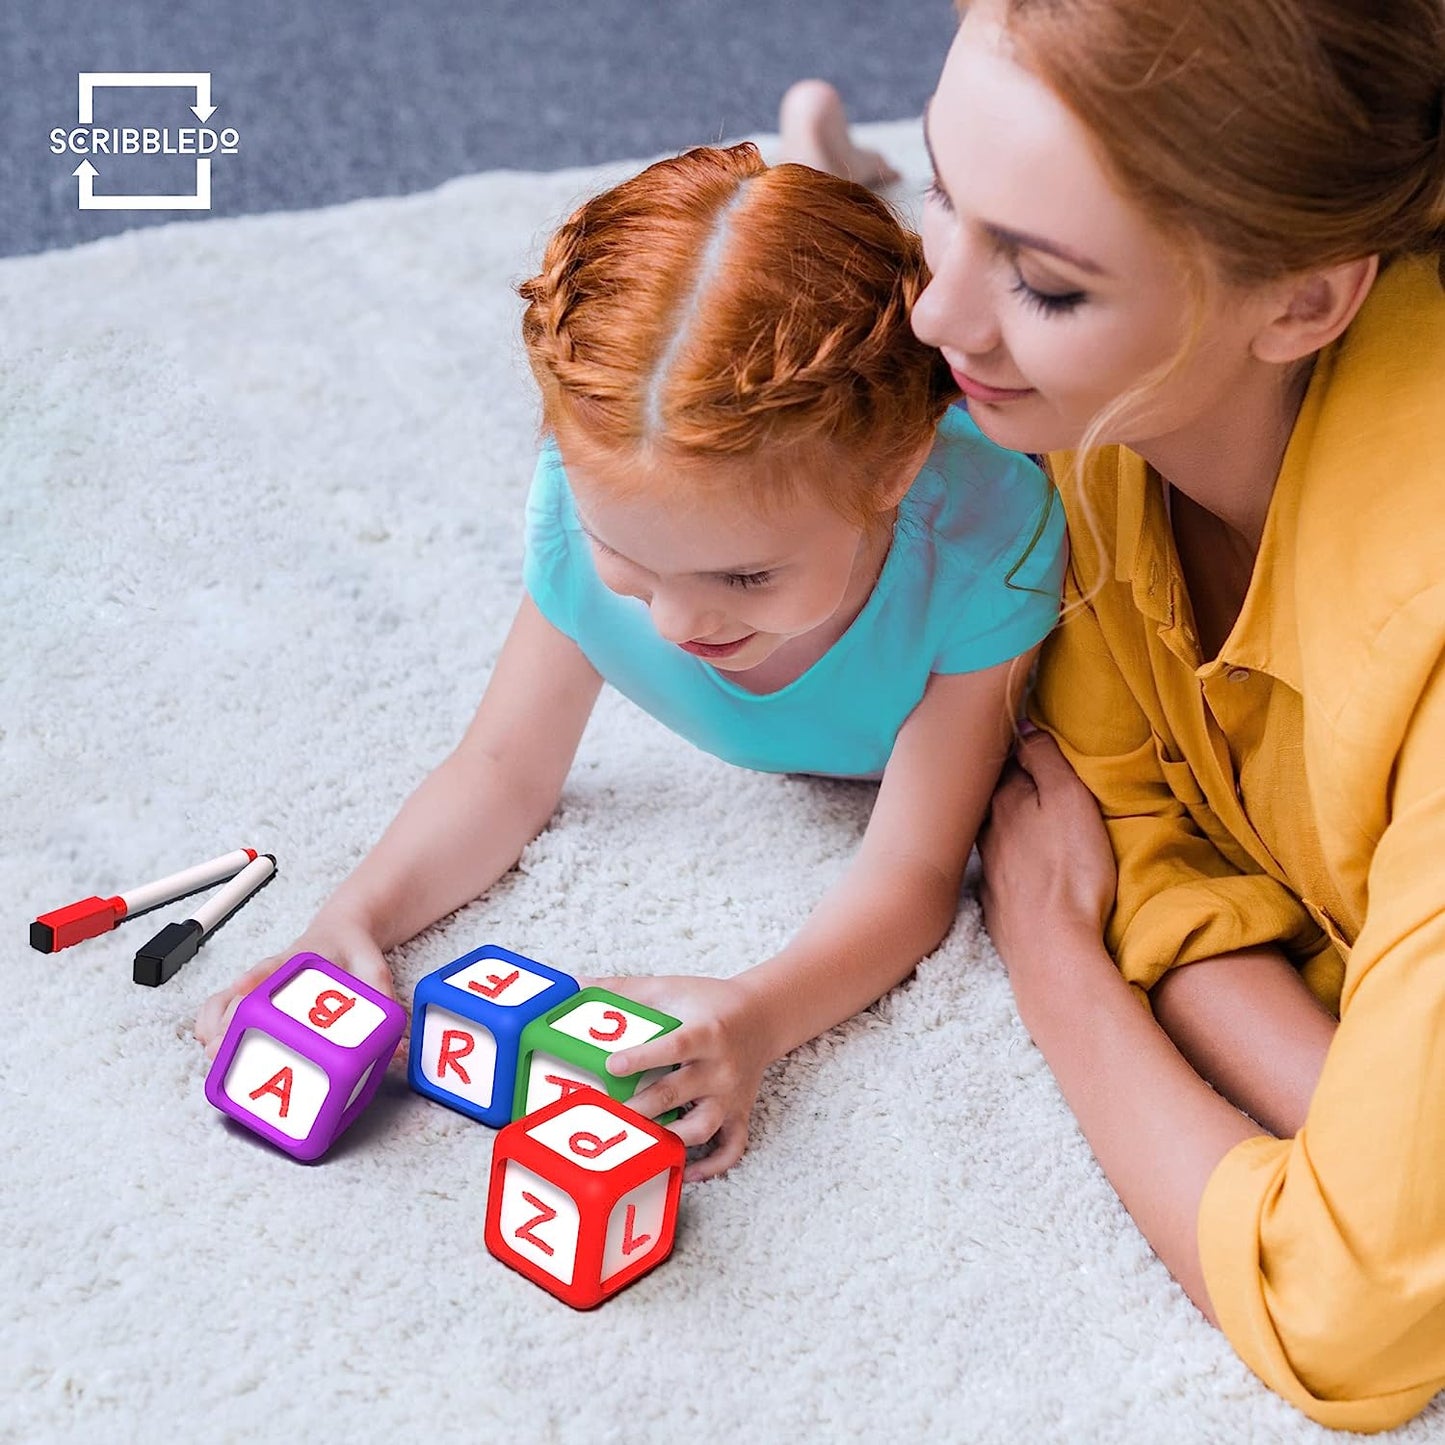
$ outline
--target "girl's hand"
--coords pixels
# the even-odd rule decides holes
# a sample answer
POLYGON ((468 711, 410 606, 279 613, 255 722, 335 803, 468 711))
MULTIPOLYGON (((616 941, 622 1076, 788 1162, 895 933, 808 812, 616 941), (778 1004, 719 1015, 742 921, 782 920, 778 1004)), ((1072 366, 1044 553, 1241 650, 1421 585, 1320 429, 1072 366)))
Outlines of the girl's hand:
POLYGON ((661 1010, 682 1020, 681 1028, 610 1056, 607 1070, 616 1077, 678 1064, 671 1074, 638 1091, 628 1104, 649 1118, 689 1104, 690 1110, 668 1127, 688 1146, 698 1146, 716 1137, 715 1149, 705 1158, 688 1163, 683 1177, 688 1183, 720 1175, 737 1162, 746 1148, 750 1115, 765 1069, 772 1061, 755 1001, 742 982, 701 977, 663 976, 578 980, 585 986, 597 986, 661 1010))
POLYGON ((1024 1019, 1039 991, 1049 989, 1050 963, 1068 961, 1068 939, 1100 940, 1115 898, 1117 877, 1112 848, 1096 801, 1048 734, 1034 729, 1023 736, 995 791, 988 819, 978 838, 984 873, 980 894, 986 926, 1007 969, 1024 1019))
POLYGON ((318 918, 302 936, 286 949, 265 959, 206 1000, 198 1011, 193 1034, 204 1045, 207 1058, 214 1058, 237 1006, 243 997, 257 987, 290 958, 301 952, 315 952, 377 989, 389 998, 396 998, 389 964, 369 933, 359 925, 325 922, 318 918))

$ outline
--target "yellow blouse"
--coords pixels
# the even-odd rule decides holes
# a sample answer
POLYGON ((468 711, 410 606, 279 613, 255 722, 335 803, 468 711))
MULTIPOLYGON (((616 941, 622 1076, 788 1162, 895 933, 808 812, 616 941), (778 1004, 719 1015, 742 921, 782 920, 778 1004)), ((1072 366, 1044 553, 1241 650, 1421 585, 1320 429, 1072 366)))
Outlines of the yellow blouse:
POLYGON ((1127 980, 1144 990, 1175 965, 1263 943, 1279 944, 1341 1021, 1306 1122, 1295 1139, 1249 1139, 1223 1158, 1206 1188, 1197 1225, 1205 1278, 1223 1328, 1242 1358, 1268 1385, 1323 1425, 1358 1430, 1384 1429, 1416 1414, 1445 1383, 1445 299, 1433 261, 1403 259, 1386 269, 1346 334, 1319 358, 1276 485, 1245 603, 1217 658, 1201 657, 1160 485, 1139 457, 1118 447, 1101 451, 1072 488, 1070 458, 1053 459, 1066 500, 1073 550, 1064 621, 1045 646, 1033 710, 1099 800, 1118 862, 1118 894, 1106 941, 1127 980))

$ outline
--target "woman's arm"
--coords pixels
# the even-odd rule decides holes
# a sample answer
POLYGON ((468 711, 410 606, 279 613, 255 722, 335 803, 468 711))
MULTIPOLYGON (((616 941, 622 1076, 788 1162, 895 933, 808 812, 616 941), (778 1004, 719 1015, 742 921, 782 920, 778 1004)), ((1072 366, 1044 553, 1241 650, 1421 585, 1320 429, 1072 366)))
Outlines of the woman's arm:
POLYGON ((996 793, 988 826, 980 840, 985 872, 982 896, 986 923, 1009 973, 1022 1021, 1043 1053, 1103 1170, 1152 1247, 1199 1308, 1214 1320, 1200 1262, 1196 1221, 1205 1186, 1219 1161, 1238 1143, 1261 1132, 1193 1070, 1123 979, 1103 944, 1103 923, 1113 899, 1115 865, 1097 804, 1047 734, 1034 732, 1023 740, 996 793))
POLYGON ((1154 1015, 1183 1057, 1213 1088, 1277 1137, 1292 1137, 1302 1127, 1337 1028, 1336 1019, 1319 1003, 1297 970, 1277 948, 1257 948, 1199 961, 1170 970, 1149 993, 1154 1015))
POLYGON ((456 749, 415 789, 377 844, 323 905, 300 938, 284 951, 267 959, 204 1002, 194 1032, 214 1052, 236 1003, 296 951, 316 950, 391 995, 392 983, 384 953, 483 892, 515 863, 522 850, 550 819, 602 681, 575 643, 544 618, 530 598, 523 599, 476 715, 456 749))
POLYGON ((676 1064, 677 1070, 635 1096, 633 1105, 651 1116, 690 1102, 695 1108, 672 1128, 690 1145, 719 1136, 714 1153, 689 1167, 688 1178, 707 1178, 728 1168, 745 1151, 748 1120, 764 1068, 800 1044, 861 1010, 901 981, 944 938, 956 916, 963 871, 1013 733, 1013 723, 1031 655, 976 673, 932 677, 922 699, 899 732, 860 851, 791 941, 777 954, 731 980, 673 977, 602 979, 606 986, 684 1017, 684 1027, 610 1060, 612 1072, 623 1074, 676 1064))

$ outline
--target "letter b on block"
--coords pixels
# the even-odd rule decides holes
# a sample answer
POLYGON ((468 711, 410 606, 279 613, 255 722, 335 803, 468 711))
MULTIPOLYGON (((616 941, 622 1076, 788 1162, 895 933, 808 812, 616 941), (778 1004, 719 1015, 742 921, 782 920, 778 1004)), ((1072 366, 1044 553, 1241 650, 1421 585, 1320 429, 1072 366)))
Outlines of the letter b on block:
POLYGON ((208 1100, 217 1108, 299 1160, 319 1158, 365 1108, 377 1090, 407 1022, 404 1011, 391 1000, 316 953, 296 954, 239 1003, 204 1085, 208 1100))
POLYGON ((662 1262, 672 1249, 685 1154, 681 1141, 669 1131, 601 1093, 591 1089, 565 1096, 503 1129, 495 1141, 485 1231, 486 1247, 498 1258, 575 1309, 590 1309, 662 1262))
POLYGON ((509 1122, 521 1035, 527 1023, 578 991, 577 981, 557 969, 490 944, 468 954, 421 979, 415 988, 408 1079, 414 1090, 495 1128, 509 1122))

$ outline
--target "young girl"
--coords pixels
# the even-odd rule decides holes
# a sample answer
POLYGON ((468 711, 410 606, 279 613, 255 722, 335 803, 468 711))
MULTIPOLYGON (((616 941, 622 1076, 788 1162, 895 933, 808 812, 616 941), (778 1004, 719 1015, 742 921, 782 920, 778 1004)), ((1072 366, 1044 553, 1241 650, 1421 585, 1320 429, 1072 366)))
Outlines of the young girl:
POLYGON ((674 1131, 689 1145, 717 1142, 687 1177, 720 1174, 744 1152, 750 1111, 767 1065, 896 986, 950 929, 965 863, 1011 739, 1018 700, 1035 648, 1056 620, 1063 565, 1063 513, 1035 465, 986 441, 961 409, 947 367, 911 334, 908 312, 927 280, 920 244, 866 188, 798 165, 766 166, 750 144, 667 159, 582 206, 549 242, 540 274, 524 284, 523 339, 541 392, 545 441, 527 509, 526 592, 475 719, 454 753, 422 783, 375 848, 325 905, 299 941, 206 1002, 195 1032, 214 1049, 231 1005, 295 950, 314 949, 390 993, 385 952, 485 891, 550 819, 593 704, 605 680, 702 749, 749 769, 882 779, 858 857, 784 950, 733 978, 668 977, 601 981, 681 1018, 682 1028, 612 1058, 614 1073, 680 1066, 631 1101, 649 1116, 690 1105, 674 1131))

